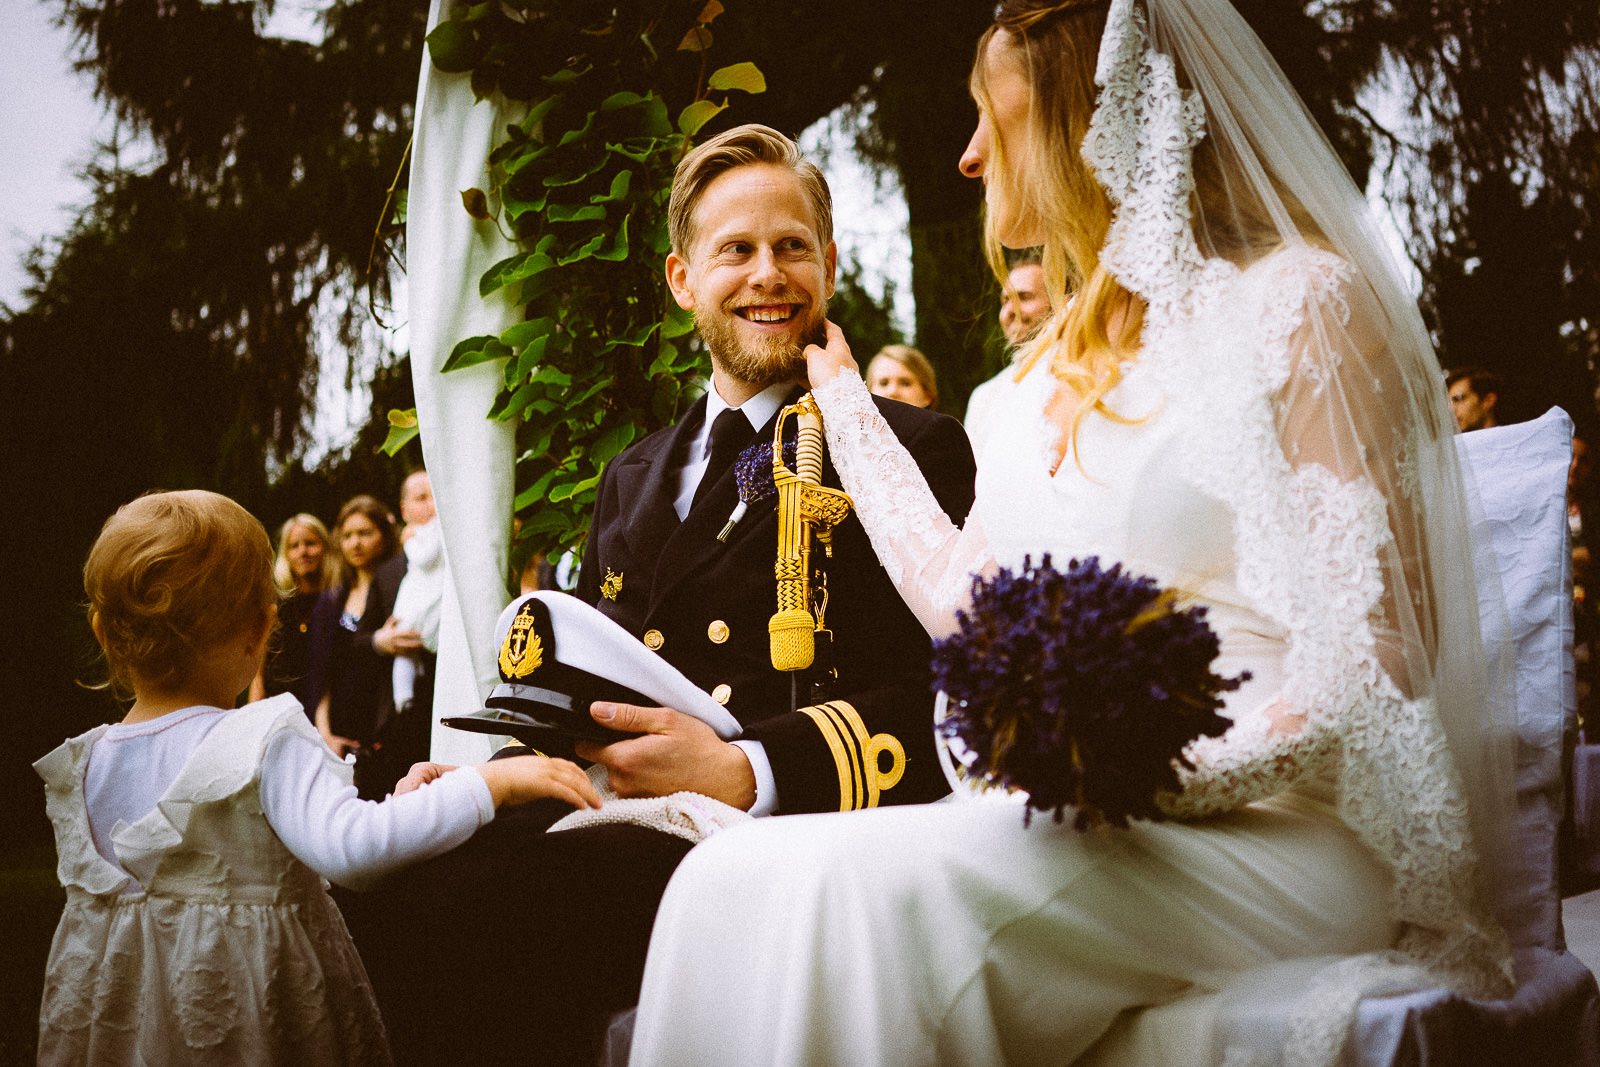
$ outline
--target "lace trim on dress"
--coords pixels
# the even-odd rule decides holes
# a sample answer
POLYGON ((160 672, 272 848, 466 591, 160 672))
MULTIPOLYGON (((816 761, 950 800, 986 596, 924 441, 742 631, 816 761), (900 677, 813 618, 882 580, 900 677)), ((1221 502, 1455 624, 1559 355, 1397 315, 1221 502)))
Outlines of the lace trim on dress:
POLYGON ((939 637, 954 630, 954 612, 969 601, 973 575, 992 565, 980 522, 970 515, 964 528, 958 529, 939 504, 916 463, 885 423, 859 374, 844 372, 812 391, 822 413, 832 461, 886 573, 929 634, 939 637))

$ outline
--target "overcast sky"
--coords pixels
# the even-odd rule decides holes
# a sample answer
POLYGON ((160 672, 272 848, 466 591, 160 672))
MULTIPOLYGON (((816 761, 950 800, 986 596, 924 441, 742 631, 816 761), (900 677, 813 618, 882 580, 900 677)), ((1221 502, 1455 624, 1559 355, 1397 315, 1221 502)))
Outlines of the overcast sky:
POLYGON ((0 3, 0 39, 7 42, 7 58, 0 66, 0 141, 6 148, 0 155, 0 241, 0 301, 16 308, 25 279, 20 262, 29 247, 43 238, 63 232, 87 197, 87 188, 75 175, 89 159, 96 134, 109 137, 110 129, 93 97, 91 79, 73 73, 68 53, 72 42, 71 33, 52 27, 49 16, 61 5, 30 0, 5 0, 0 3))

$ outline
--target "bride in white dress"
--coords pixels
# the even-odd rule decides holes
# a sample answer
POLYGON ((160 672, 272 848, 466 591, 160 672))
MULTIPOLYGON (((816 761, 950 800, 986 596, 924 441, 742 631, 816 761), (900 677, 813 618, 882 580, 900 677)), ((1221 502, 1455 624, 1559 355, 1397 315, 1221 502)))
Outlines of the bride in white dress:
POLYGON ((1191 743, 1182 792, 1163 802, 1171 820, 1083 833, 1012 804, 962 800, 923 807, 762 820, 699 845, 676 873, 656 920, 631 1057, 635 1065, 1153 1062, 1335 1063, 1359 996, 1411 982, 1500 997, 1512 988, 1511 951, 1494 914, 1518 876, 1507 849, 1511 734, 1488 698, 1462 486, 1440 372, 1419 319, 1345 171, 1251 31, 1223 0, 1006 0, 980 49, 971 80, 981 119, 960 167, 985 182, 991 247, 1042 245, 1049 291, 1077 290, 1032 343, 1040 365, 1014 392, 980 458, 976 502, 964 529, 953 529, 873 407, 838 328, 806 355, 833 459, 887 570, 933 636, 950 634, 975 576, 1051 552, 1058 562, 1094 555, 1193 595, 1222 639, 1218 674, 1253 676, 1227 700, 1228 733, 1191 743), (1229 996, 1281 1001, 1287 1032, 1233 1033, 1216 1010, 1229 996), (1133 1010, 1183 1000, 1199 1005, 1181 1042, 1151 1045, 1133 1010))

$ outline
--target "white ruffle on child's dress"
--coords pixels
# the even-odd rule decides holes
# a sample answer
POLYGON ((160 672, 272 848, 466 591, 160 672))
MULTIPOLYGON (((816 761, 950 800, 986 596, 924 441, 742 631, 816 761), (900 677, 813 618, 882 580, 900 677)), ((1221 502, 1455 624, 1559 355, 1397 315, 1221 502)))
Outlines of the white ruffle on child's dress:
POLYGON ((60 879, 68 898, 51 950, 40 1017, 40 1064, 387 1064, 391 1059, 367 975, 323 880, 291 854, 268 825, 259 802, 259 769, 270 739, 284 729, 315 735, 295 700, 280 697, 233 712, 206 737, 153 811, 133 825, 119 824, 112 834, 124 871, 95 850, 83 798, 83 778, 101 727, 67 741, 34 765, 47 785, 47 811, 56 829, 60 879))

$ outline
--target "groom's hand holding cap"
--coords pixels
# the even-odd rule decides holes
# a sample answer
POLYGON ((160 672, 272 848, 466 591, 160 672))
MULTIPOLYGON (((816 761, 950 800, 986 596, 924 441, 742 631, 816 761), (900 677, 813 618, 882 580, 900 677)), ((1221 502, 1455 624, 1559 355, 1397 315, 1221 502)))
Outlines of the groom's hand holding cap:
POLYGON ((646 732, 649 726, 635 727, 614 722, 604 725, 589 714, 595 701, 644 707, 670 704, 716 739, 737 737, 741 727, 725 709, 666 662, 593 607, 565 594, 543 591, 517 598, 502 613, 497 624, 499 681, 481 714, 443 719, 446 725, 478 732, 508 734, 535 748, 556 738, 583 738, 603 743, 616 740, 618 732, 646 732))

